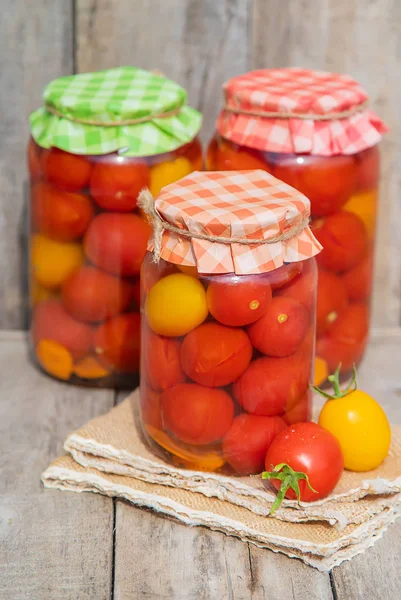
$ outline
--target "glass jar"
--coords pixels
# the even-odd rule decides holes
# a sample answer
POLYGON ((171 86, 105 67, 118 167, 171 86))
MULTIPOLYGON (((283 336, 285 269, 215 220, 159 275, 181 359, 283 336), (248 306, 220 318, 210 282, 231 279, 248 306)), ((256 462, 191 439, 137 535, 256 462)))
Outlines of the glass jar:
MULTIPOLYGON (((257 473, 262 470, 267 449, 277 433, 289 424, 309 420, 311 408, 310 384, 313 380, 317 270, 314 254, 320 250, 318 244, 311 243, 309 257, 293 254, 294 262, 266 269, 266 265, 255 267, 266 255, 258 248, 246 246, 248 260, 252 254, 253 273, 246 274, 237 263, 237 272, 230 271, 229 261, 224 269, 219 259, 221 231, 214 218, 214 209, 218 207, 220 223, 228 223, 232 215, 237 218, 245 208, 249 220, 250 211, 256 211, 253 193, 259 193, 259 208, 272 215, 270 189, 275 178, 258 171, 240 175, 250 196, 249 209, 245 207, 239 179, 233 174, 224 173, 224 188, 243 200, 238 213, 228 194, 223 201, 215 184, 214 174, 195 174, 178 182, 177 194, 182 194, 185 187, 191 188, 191 198, 183 208, 172 186, 155 201, 158 213, 170 222, 173 214, 176 223, 187 223, 196 232, 200 222, 213 238, 208 256, 208 242, 202 239, 202 252, 198 254, 195 240, 186 241, 172 232, 162 239, 162 256, 156 263, 152 252, 148 252, 142 264, 141 276, 142 328, 140 398, 141 423, 146 440, 154 451, 177 466, 198 470, 217 471, 239 474, 257 473), (260 197, 262 183, 270 190, 260 197), (196 257, 196 264, 186 264, 191 255, 196 257), (201 210, 196 197, 197 192, 203 201, 201 210)), ((275 214, 280 226, 281 219, 290 208, 283 203, 275 214)), ((243 258, 243 248, 234 248, 230 249, 243 258)), ((272 221, 269 217, 264 219, 271 233, 272 221)), ((303 232, 309 241, 314 239, 310 233, 303 232)))
POLYGON ((207 156, 207 168, 213 170, 263 169, 302 192, 309 198, 311 205, 311 230, 324 247, 317 259, 319 274, 317 312, 316 376, 319 384, 341 363, 341 375, 346 378, 362 358, 368 337, 380 164, 378 142, 385 127, 366 107, 367 95, 350 77, 292 69, 256 71, 229 81, 225 87, 227 103, 218 120, 218 131, 209 145, 207 156), (243 90, 262 91, 262 99, 254 111, 249 109, 249 98, 243 90), (324 100, 336 86, 340 93, 338 103, 334 92, 328 115, 324 115, 324 100), (244 112, 229 109, 234 98, 237 105, 244 103, 244 112), (303 93, 299 116, 294 108, 303 86, 303 93), (245 121, 252 132, 248 137, 240 132, 246 130, 245 121), (315 125, 312 115, 304 115, 308 112, 317 112, 315 125), (285 111, 293 110, 292 118, 285 117, 285 111), (277 86, 269 88, 273 80, 277 86), (347 96, 340 95, 345 89, 347 96), (311 116, 310 122, 303 118, 311 116))
MULTIPOLYGON (((146 217, 137 207, 137 198, 141 188, 148 187, 157 195, 161 188, 202 167, 202 150, 197 136, 182 144, 172 141, 173 150, 134 157, 127 148, 119 149, 118 133, 114 131, 116 148, 114 152, 91 154, 88 143, 87 151, 78 153, 74 139, 70 140, 74 153, 56 146, 57 140, 47 122, 41 122, 42 132, 38 133, 37 126, 32 126, 33 135, 28 146, 28 163, 31 180, 30 295, 31 315, 30 341, 35 362, 49 375, 74 384, 132 389, 138 382, 140 339, 140 290, 139 273, 151 230, 146 217)), ((48 100, 57 88, 57 80, 44 93, 48 100)), ((146 72, 133 69, 128 74, 147 77, 146 72)), ((102 74, 116 77, 117 68, 102 74)), ((110 131, 121 127, 108 127, 106 134, 109 143, 110 131)), ((93 134, 93 126, 78 123, 78 127, 90 127, 93 134)), ((137 83, 134 77, 129 84, 136 87, 137 83)), ((81 76, 74 76, 68 81, 76 81, 81 76)))

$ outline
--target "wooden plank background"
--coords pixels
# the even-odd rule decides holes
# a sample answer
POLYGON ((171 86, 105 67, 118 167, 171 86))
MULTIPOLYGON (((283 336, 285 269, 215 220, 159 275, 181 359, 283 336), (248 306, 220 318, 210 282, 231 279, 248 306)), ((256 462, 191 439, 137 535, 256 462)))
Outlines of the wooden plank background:
POLYGON ((401 53, 401 3, 395 0, 163 0, 37 0, 0 0, 0 191, 0 328, 19 328, 26 325, 26 173, 24 156, 28 130, 27 118, 29 113, 40 105, 42 86, 58 75, 99 69, 125 64, 133 64, 146 68, 158 68, 188 89, 190 102, 205 114, 202 138, 206 142, 212 134, 221 99, 220 86, 227 78, 254 68, 280 66, 301 66, 347 72, 356 77, 368 90, 374 108, 391 128, 383 143, 383 172, 377 252, 373 321, 376 326, 393 326, 399 324, 401 316, 401 207, 399 200, 401 188, 401 122, 398 115, 401 101, 401 82, 398 76, 401 53))

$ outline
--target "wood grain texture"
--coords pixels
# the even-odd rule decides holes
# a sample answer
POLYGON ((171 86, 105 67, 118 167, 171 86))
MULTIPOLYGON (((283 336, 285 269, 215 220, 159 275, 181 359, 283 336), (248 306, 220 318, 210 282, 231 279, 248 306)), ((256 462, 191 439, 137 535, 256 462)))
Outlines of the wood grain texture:
POLYGON ((0 328, 5 329, 21 328, 26 325, 27 301, 27 195, 27 176, 25 162, 25 150, 29 134, 28 115, 40 105, 44 85, 57 76, 71 73, 73 66, 73 21, 72 0, 36 0, 30 3, 23 0, 0 0, 0 139, 0 187, 1 191, 0 212, 0 328))
POLYGON ((382 154, 382 178, 376 258, 373 322, 374 326, 394 326, 400 324, 401 312, 401 205, 399 201, 401 189, 401 123, 398 115, 401 98, 401 84, 395 73, 399 72, 401 49, 399 42, 401 15, 401 4, 395 0, 372 0, 365 2, 354 0, 321 0, 318 4, 313 0, 281 0, 253 0, 250 68, 296 66, 348 73, 355 77, 368 90, 372 106, 391 128, 381 144, 382 154))
POLYGON ((271 600, 281 600, 285 598, 320 600, 332 599, 329 576, 311 569, 299 561, 261 549, 221 533, 198 527, 192 528, 118 501, 116 519, 115 577, 114 600, 141 600, 157 598, 169 600, 257 600, 264 598, 271 600))
POLYGON ((108 599, 111 585, 113 537, 113 503, 111 499, 96 495, 62 493, 57 491, 44 490, 40 482, 41 474, 51 461, 62 453, 62 444, 67 434, 98 414, 109 411, 113 404, 113 392, 75 388, 52 380, 38 372, 27 360, 26 345, 23 334, 1 332, 0 337, 0 368, 1 376, 0 423, 0 598, 24 600, 108 599))
POLYGON ((149 69, 156 68, 185 87, 189 93, 189 102, 204 113, 203 141, 207 141, 213 132, 215 120, 221 103, 221 84, 228 78, 246 71, 248 66, 248 12, 251 4, 250 0, 166 0, 136 0, 134 9, 132 0, 77 0, 76 30, 77 34, 77 71, 82 72, 112 67, 122 64, 132 64, 149 69))

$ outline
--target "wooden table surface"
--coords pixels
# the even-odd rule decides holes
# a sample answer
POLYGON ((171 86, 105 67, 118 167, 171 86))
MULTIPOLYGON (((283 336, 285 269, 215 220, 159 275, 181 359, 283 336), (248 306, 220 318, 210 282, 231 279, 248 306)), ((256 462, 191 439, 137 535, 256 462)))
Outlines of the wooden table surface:
MULTIPOLYGON (((200 527, 190 528, 124 502, 89 493, 82 494, 45 490, 40 483, 40 475, 52 460, 62 453, 63 441, 68 433, 88 420, 109 410, 122 396, 112 391, 77 388, 56 382, 42 375, 29 363, 24 334, 19 332, 1 332, 0 341, 0 600, 111 600, 186 600, 309 599, 368 600, 375 599, 398 600, 401 596, 401 521, 396 523, 375 546, 356 558, 337 567, 329 574, 319 572, 294 559, 246 544, 232 537, 200 527)), ((401 423, 401 330, 378 330, 373 333, 369 351, 360 372, 360 383, 380 400, 393 422, 401 423)))

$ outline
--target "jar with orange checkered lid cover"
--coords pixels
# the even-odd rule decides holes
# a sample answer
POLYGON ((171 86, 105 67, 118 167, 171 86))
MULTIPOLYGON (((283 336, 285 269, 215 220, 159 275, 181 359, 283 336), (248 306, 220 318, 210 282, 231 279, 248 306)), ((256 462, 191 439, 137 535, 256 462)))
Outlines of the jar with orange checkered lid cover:
POLYGON ((35 360, 45 372, 59 379, 81 385, 132 389, 138 382, 140 334, 139 297, 139 274, 151 229, 144 214, 139 211, 137 201, 139 191, 147 185, 155 195, 163 187, 202 167, 202 151, 197 135, 201 124, 201 115, 186 104, 187 92, 177 84, 160 75, 132 67, 121 67, 99 72, 62 77, 51 82, 44 90, 44 106, 31 115, 31 138, 28 148, 28 163, 31 180, 30 296, 32 313, 31 344, 35 360))
POLYGON ((322 248, 309 229, 310 203, 304 195, 261 169, 244 172, 195 172, 164 189, 155 201, 147 190, 141 192, 139 202, 153 224, 153 233, 141 271, 142 332, 141 355, 140 414, 144 434, 152 448, 174 464, 193 469, 247 474, 261 472, 267 449, 277 433, 288 424, 308 420, 310 416, 310 384, 313 366, 317 269, 314 257, 322 248))
POLYGON ((209 145, 206 168, 213 170, 264 169, 305 194, 311 202, 312 231, 324 247, 317 260, 319 272, 317 311, 316 382, 320 383, 342 363, 342 376, 346 377, 362 357, 367 342, 373 270, 373 259, 379 175, 379 140, 387 128, 368 106, 368 96, 364 89, 350 76, 295 68, 256 70, 224 83, 224 103, 217 121, 217 132, 209 145))

